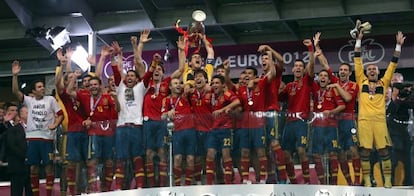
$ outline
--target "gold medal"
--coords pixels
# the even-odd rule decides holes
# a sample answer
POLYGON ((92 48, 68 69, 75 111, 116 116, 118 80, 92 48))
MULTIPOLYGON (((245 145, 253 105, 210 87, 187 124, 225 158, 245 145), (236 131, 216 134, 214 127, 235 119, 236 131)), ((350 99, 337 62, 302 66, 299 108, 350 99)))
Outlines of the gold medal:
POLYGON ((154 99, 157 97, 154 93, 152 96, 151 94, 151 98, 154 99))
POLYGON ((248 101, 248 105, 251 106, 253 105, 253 101, 249 100, 251 101, 248 101))
POLYGON ((375 97, 373 95, 369 95, 369 99, 371 100, 375 97))
POLYGON ((318 104, 317 107, 317 109, 322 109, 322 105, 320 104, 318 104))
POLYGON ((93 116, 94 112, 90 112, 90 116, 89 114, 90 117, 93 116))
POLYGON ((76 111, 77 111, 78 107, 75 105, 73 105, 73 110, 76 111))

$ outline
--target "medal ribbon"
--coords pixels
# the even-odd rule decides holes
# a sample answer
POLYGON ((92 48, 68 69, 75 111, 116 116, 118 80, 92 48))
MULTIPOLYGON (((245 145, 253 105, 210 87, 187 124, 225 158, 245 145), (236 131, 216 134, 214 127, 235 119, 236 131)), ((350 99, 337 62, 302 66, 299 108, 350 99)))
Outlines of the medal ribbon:
MULTIPOLYGON (((90 107, 91 113, 92 115, 95 110, 101 98, 101 96, 100 94, 96 101, 95 103, 92 95, 90 97, 90 107)), ((91 114, 90 116, 92 116, 91 114)))
POLYGON ((341 87, 342 88, 345 90, 347 89, 345 87, 348 85, 349 81, 349 79, 347 82, 342 84, 341 87))
POLYGON ((205 93, 204 89, 201 95, 200 93, 197 89, 196 93, 197 91, 198 98, 200 101, 203 96, 204 98, 205 93))
POLYGON ((248 102, 252 101, 252 91, 250 91, 250 90, 247 86, 246 88, 247 94, 248 102))
POLYGON ((181 97, 182 96, 178 97, 175 103, 176 104, 173 104, 173 100, 171 96, 170 98, 170 105, 172 109, 176 109, 177 106, 181 98, 181 97))
POLYGON ((160 81, 159 83, 155 84, 154 87, 154 95, 157 96, 158 96, 161 83, 160 81))
POLYGON ((71 102, 72 102, 74 109, 76 107, 77 108, 78 107, 77 104, 76 100, 73 98, 71 98, 71 102))
POLYGON ((372 88, 370 84, 369 85, 369 93, 370 95, 374 95, 376 90, 377 85, 375 82, 372 88))
POLYGON ((321 90, 318 91, 318 104, 320 104, 321 105, 323 101, 323 97, 325 96, 326 90, 325 88, 322 93, 322 96, 321 94, 321 90))

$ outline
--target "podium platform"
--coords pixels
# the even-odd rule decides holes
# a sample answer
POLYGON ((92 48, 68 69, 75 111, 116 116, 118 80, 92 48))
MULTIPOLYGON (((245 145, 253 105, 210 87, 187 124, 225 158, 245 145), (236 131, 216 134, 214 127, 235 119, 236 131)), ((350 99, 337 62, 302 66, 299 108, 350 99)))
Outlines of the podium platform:
MULTIPOLYGON (((414 187, 395 187, 388 189, 381 187, 374 187, 370 188, 364 187, 348 186, 316 185, 294 184, 236 184, 234 185, 197 185, 172 187, 150 188, 114 191, 108 192, 89 194, 87 195, 106 196, 414 196, 414 187)), ((7 181, 0 184, 0 196, 10 196, 9 184, 7 181)), ((60 195, 58 183, 55 183, 54 194, 56 196, 60 195)), ((41 191, 41 195, 45 195, 45 191, 41 191)), ((44 186, 43 182, 40 186, 44 186)))
POLYGON ((102 193, 91 194, 89 195, 110 196, 158 196, 414 196, 414 187, 395 187, 388 189, 381 187, 374 187, 372 188, 349 186, 312 185, 268 184, 248 184, 238 185, 197 185, 189 186, 171 187, 154 188, 117 191, 102 193))

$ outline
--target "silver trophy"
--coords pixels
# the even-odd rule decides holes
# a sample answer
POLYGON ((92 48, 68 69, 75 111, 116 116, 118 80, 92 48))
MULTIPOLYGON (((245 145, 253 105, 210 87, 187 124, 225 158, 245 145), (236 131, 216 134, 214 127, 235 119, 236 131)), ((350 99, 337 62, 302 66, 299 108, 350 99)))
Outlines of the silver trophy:
POLYGON ((203 23, 204 20, 205 22, 206 16, 206 15, 204 11, 200 10, 196 10, 192 13, 192 17, 194 21, 189 26, 187 30, 188 34, 188 38, 190 47, 198 47, 200 46, 202 37, 200 36, 205 34, 205 27, 203 23))

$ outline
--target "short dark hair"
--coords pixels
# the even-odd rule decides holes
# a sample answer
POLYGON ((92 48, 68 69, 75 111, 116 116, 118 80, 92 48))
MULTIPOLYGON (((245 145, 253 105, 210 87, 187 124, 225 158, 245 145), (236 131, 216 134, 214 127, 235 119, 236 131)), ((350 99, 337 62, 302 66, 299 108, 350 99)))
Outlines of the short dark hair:
POLYGON ((219 79, 222 84, 226 83, 225 82, 225 80, 224 76, 220 75, 214 75, 212 78, 212 80, 216 78, 219 79))
POLYGON ((304 68, 306 66, 305 62, 301 59, 297 59, 293 62, 301 62, 303 65, 304 68))
POLYGON ((41 79, 36 79, 30 83, 28 91, 28 92, 32 93, 31 92, 36 89, 36 84, 38 83, 42 83, 44 86, 44 81, 41 79))
POLYGON ((219 64, 221 65, 216 66, 216 69, 225 69, 224 65, 223 64, 219 64))
POLYGON ((320 70, 318 74, 322 72, 326 72, 329 76, 329 74, 328 70, 324 69, 323 69, 321 70, 320 70))
POLYGON ((271 56, 273 60, 274 62, 276 58, 273 54, 273 53, 270 55, 266 52, 268 51, 263 51, 263 53, 262 51, 260 55, 262 56, 271 56))
POLYGON ((131 69, 127 71, 127 73, 132 72, 134 73, 137 78, 140 78, 138 72, 135 70, 131 69))
POLYGON ((90 78, 94 77, 90 74, 87 74, 83 76, 82 79, 83 81, 83 79, 89 77, 90 78))
POLYGON ((344 62, 340 64, 340 66, 344 65, 348 66, 349 70, 352 71, 352 66, 348 63, 344 62))
POLYGON ((253 70, 254 74, 254 76, 257 76, 258 74, 258 72, 256 68, 252 66, 248 66, 244 69, 246 70, 251 69, 249 70, 253 70))
POLYGON ((205 79, 208 79, 208 75, 207 74, 204 70, 200 69, 198 69, 194 71, 193 75, 196 76, 198 74, 202 74, 205 79))
POLYGON ((155 64, 155 66, 160 66, 164 74, 165 72, 164 63, 162 62, 157 62, 159 63, 155 64))
POLYGON ((100 78, 96 76, 94 76, 89 79, 91 80, 97 80, 100 86, 102 83, 102 82, 100 78))
POLYGON ((6 102, 4 105, 4 109, 7 110, 11 107, 16 106, 14 107, 18 107, 18 105, 12 102, 6 102))

